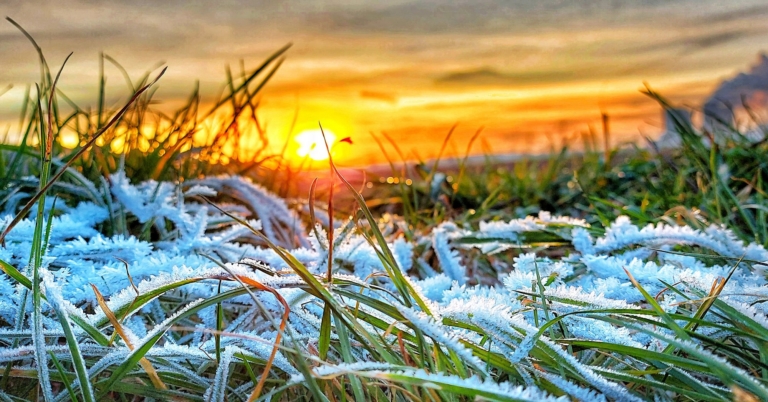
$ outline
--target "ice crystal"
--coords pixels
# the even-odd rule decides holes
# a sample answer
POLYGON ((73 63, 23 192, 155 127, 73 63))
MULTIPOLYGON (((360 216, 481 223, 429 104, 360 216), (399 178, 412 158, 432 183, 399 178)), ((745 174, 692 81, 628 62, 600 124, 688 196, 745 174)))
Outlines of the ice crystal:
POLYGON ((433 231, 433 240, 432 245, 445 274, 452 279, 462 284, 466 281, 466 269, 461 263, 458 252, 451 249, 448 243, 448 235, 446 230, 442 225, 433 231))
POLYGON ((441 345, 454 352, 466 362, 473 365, 479 370, 485 374, 484 364, 469 350, 459 342, 459 338, 452 330, 445 328, 439 324, 431 317, 425 315, 424 313, 415 311, 406 307, 401 307, 397 310, 415 326, 441 345))

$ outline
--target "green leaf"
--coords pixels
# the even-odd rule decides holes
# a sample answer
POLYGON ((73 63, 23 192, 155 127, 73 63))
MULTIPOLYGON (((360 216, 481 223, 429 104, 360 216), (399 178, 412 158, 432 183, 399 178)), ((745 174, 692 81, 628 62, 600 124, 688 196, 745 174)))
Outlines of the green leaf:
POLYGON ((321 360, 326 360, 328 351, 330 346, 331 329, 331 308, 326 304, 324 307, 321 322, 319 340, 319 356, 321 360))

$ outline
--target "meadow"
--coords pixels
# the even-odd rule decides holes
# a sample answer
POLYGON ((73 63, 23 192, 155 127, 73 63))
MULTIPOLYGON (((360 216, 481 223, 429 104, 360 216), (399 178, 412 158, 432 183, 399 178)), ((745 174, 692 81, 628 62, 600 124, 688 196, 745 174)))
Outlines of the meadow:
POLYGON ((399 161, 400 144, 377 137, 383 151, 392 156, 390 182, 362 189, 350 183, 330 159, 326 171, 310 171, 286 162, 286 155, 264 153, 269 137, 258 118, 258 94, 281 64, 284 47, 251 71, 228 75, 224 94, 210 109, 203 108, 197 91, 173 114, 153 108, 154 91, 163 71, 126 79, 129 97, 117 106, 107 104, 103 87, 92 108, 78 106, 57 89, 60 69, 50 69, 38 46, 41 80, 29 89, 20 115, 21 139, 0 144, 0 269, 0 400, 92 401, 105 400, 253 401, 263 400, 720 401, 768 401, 768 332, 766 275, 768 144, 724 123, 711 132, 694 127, 658 94, 647 92, 672 114, 681 145, 663 150, 648 144, 571 152, 567 150, 502 166, 490 154, 481 166, 460 158, 453 169, 441 168, 439 159, 406 166, 399 161), (265 145, 244 156, 230 153, 244 137, 265 145), (308 190, 295 187, 299 177, 310 183, 308 190))

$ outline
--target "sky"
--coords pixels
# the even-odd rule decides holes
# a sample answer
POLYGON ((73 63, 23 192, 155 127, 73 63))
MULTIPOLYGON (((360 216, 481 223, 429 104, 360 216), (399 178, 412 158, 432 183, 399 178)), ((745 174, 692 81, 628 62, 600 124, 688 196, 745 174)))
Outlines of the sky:
MULTIPOLYGON (((463 156, 471 135, 482 128, 482 134, 471 150, 471 154, 543 153, 567 143, 580 146, 577 134, 591 128, 600 133, 601 112, 609 115, 612 144, 661 136, 662 116, 659 106, 640 91, 645 84, 677 103, 699 109, 719 85, 757 62, 759 54, 768 47, 768 3, 764 1, 669 0, 560 0, 388 1, 336 0, 314 1, 251 1, 127 0, 106 2, 91 0, 5 0, 3 10, 35 37, 51 65, 58 66, 69 52, 75 52, 61 78, 60 88, 80 105, 95 104, 99 51, 114 57, 136 78, 162 61, 169 67, 156 97, 164 102, 156 107, 171 107, 187 97, 199 79, 204 101, 212 102, 225 79, 225 65, 254 67, 283 45, 293 43, 281 68, 263 92, 260 114, 276 144, 285 139, 297 109, 296 134, 316 128, 319 121, 338 138, 351 137, 353 143, 338 147, 337 163, 356 165, 385 162, 372 136, 387 133, 410 159, 435 158, 448 131, 456 126, 446 153, 463 156)), ((0 88, 12 83, 15 87, 0 98, 0 121, 13 121, 26 84, 35 82, 38 72, 35 51, 11 23, 0 23, 0 88)), ((128 97, 119 71, 107 65, 111 93, 128 97)))

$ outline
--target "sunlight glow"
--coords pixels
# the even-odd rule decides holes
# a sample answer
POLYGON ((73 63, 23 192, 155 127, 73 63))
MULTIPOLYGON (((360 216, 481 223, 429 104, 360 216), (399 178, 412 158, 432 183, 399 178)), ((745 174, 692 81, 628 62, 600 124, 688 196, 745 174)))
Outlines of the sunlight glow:
POLYGON ((62 131, 59 135, 59 142, 61 146, 67 149, 74 149, 80 144, 80 140, 78 134, 74 132, 70 131, 62 131))
MULTIPOLYGON (((322 133, 320 129, 313 129, 304 131, 298 134, 293 140, 299 144, 299 147, 296 152, 299 157, 307 157, 318 161, 328 159, 328 153, 324 142, 322 133)), ((337 136, 328 130, 324 130, 329 147, 333 146, 337 136)))

